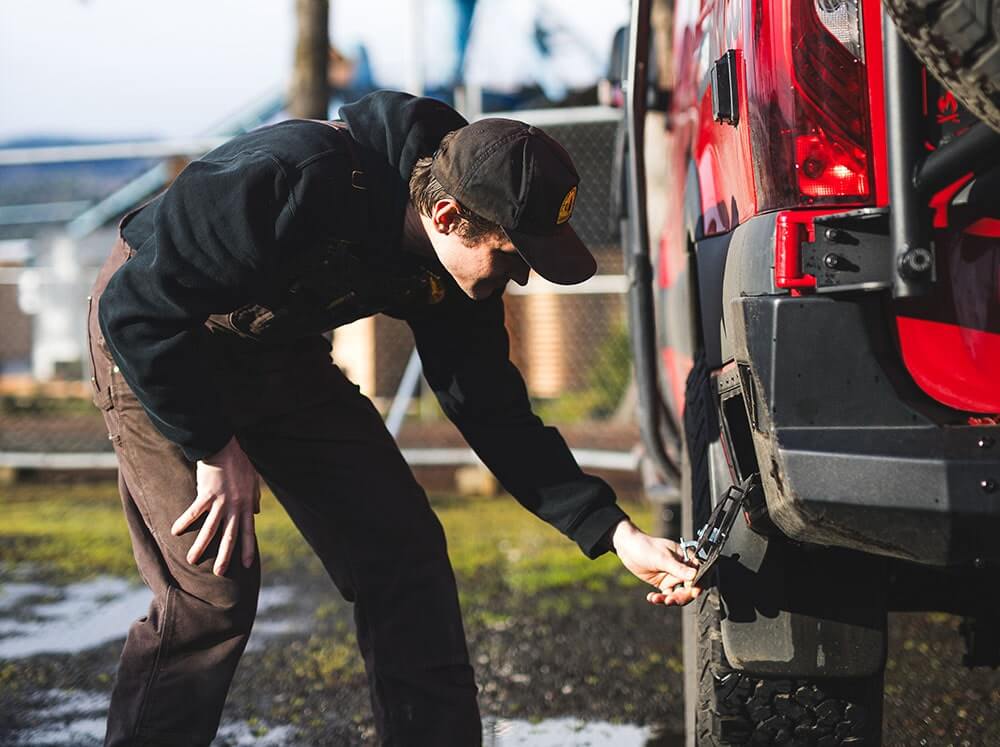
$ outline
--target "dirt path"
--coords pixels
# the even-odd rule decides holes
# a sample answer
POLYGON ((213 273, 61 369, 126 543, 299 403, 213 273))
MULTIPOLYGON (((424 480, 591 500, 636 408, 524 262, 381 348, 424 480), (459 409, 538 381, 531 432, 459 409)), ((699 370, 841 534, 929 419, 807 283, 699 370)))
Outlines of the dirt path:
MULTIPOLYGON (((580 740, 583 725, 614 721, 634 725, 656 725, 656 729, 680 734, 679 616, 673 611, 650 611, 635 590, 603 600, 593 593, 545 592, 530 597, 505 599, 486 608, 474 602, 467 615, 468 640, 481 691, 481 707, 489 727, 504 737, 503 719, 531 722, 571 718, 561 729, 580 740)), ((316 577, 294 587, 284 584, 274 588, 236 676, 223 719, 225 727, 219 744, 359 745, 369 743, 373 733, 365 676, 354 645, 350 610, 324 578, 316 577)), ((96 744, 120 646, 117 639, 79 651, 21 657, 0 662, 0 744, 96 744), (79 742, 57 741, 67 732, 77 732, 79 742)), ((56 592, 37 586, 35 599, 53 598, 56 592)), ((644 737, 636 745, 646 744, 650 729, 631 729, 644 737)), ((603 732, 609 740, 619 732, 607 724, 603 732)), ((515 742, 531 745, 528 731, 515 742)), ((19 614, 29 616, 33 609, 21 604, 19 614)), ((61 645, 49 635, 48 645, 61 645)), ((72 649, 71 640, 60 644, 72 649)))

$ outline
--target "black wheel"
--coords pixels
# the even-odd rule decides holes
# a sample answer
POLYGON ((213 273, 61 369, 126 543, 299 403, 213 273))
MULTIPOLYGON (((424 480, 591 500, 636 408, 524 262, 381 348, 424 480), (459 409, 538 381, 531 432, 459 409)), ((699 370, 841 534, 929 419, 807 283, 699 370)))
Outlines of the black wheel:
POLYGON ((969 109, 996 130, 1000 132, 1000 0, 883 0, 884 5, 905 40, 931 73, 969 109))
MULTIPOLYGON (((825 747, 880 744, 883 676, 853 679, 802 679, 754 677, 733 669, 726 658, 721 631, 721 601, 717 588, 710 588, 685 610, 684 633, 687 744, 701 747, 724 745, 791 744, 825 747)), ((693 537, 693 529, 704 524, 711 510, 710 469, 710 444, 718 439, 718 423, 712 403, 709 374, 702 355, 697 355, 687 382, 684 423, 685 441, 682 475, 682 501, 685 537, 693 537)))

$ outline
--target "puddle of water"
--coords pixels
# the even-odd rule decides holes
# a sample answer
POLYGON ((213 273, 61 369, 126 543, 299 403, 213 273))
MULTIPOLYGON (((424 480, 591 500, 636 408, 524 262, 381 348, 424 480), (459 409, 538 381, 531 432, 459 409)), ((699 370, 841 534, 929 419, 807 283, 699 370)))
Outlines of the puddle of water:
POLYGON ((262 620, 258 618, 255 622, 251 635, 246 648, 247 652, 258 652, 266 648, 267 640, 275 636, 303 633, 309 630, 312 623, 311 618, 303 616, 271 620, 262 620))
POLYGON ((530 747, 600 747, 612 745, 616 747, 644 747, 654 736, 652 729, 633 725, 620 725, 601 722, 587 722, 572 718, 549 719, 535 723, 517 720, 486 718, 484 722, 484 747, 513 747, 519 745, 530 747))
POLYGON ((268 619, 268 613, 275 608, 281 608, 293 603, 296 599, 295 590, 290 586, 262 587, 258 601, 258 612, 246 650, 251 652, 265 649, 267 639, 275 636, 307 632, 312 624, 311 609, 292 612, 286 609, 281 611, 281 616, 268 619))
POLYGON ((65 745, 73 747, 88 747, 102 744, 106 726, 105 717, 96 717, 74 720, 69 722, 49 725, 42 728, 33 729, 14 732, 11 736, 13 740, 10 744, 26 747, 33 745, 57 746, 65 745))
POLYGON ((237 723, 222 726, 219 731, 217 737, 212 743, 213 747, 242 747, 246 746, 261 747, 278 747, 283 745, 294 744, 293 740, 297 731, 291 726, 277 726, 267 728, 265 733, 261 734, 262 729, 258 727, 251 728, 247 723, 237 723))
MULTIPOLYGON (((485 717, 484 722, 484 747, 645 747, 652 744, 667 744, 657 740, 653 728, 630 725, 620 725, 601 722, 587 722, 574 718, 549 719, 536 723, 525 721, 485 717)), ((34 745, 71 745, 75 747, 88 747, 101 744, 104 734, 109 695, 82 691, 49 690, 38 693, 32 701, 38 706, 31 711, 31 721, 38 726, 9 734, 10 743, 30 747, 34 745)), ((212 747, 278 747, 295 743, 297 732, 292 725, 250 724, 246 722, 230 722, 222 725, 212 747)))
MULTIPOLYGON (((8 583, 0 587, 0 659, 17 659, 44 653, 77 653, 123 637, 134 620, 146 614, 152 595, 147 588, 120 578, 100 577, 91 580, 62 587, 33 583, 8 583), (24 619, 13 619, 9 615, 15 609, 24 619)), ((286 605, 294 600, 294 589, 286 586, 262 588, 258 604, 258 613, 265 613, 270 609, 286 605)), ((292 619, 286 622, 268 621, 254 634, 259 639, 280 633, 295 632, 306 629, 309 620, 292 619)))
POLYGON ((35 702, 47 704, 33 712, 36 718, 41 722, 83 715, 97 715, 106 714, 109 703, 109 696, 105 694, 81 691, 49 690, 38 693, 34 698, 35 702))
POLYGON ((30 711, 30 723, 35 724, 33 728, 21 730, 9 735, 12 740, 11 744, 24 745, 69 745, 82 747, 101 744, 104 737, 109 696, 105 694, 82 691, 72 691, 53 689, 35 693, 32 702, 38 706, 30 711))
MULTIPOLYGON (((12 741, 3 743, 25 746, 42 745, 85 747, 102 744, 105 732, 109 696, 100 693, 58 690, 49 690, 38 693, 33 701, 41 706, 31 712, 32 722, 37 723, 37 727, 21 730, 8 735, 12 741)), ((212 747, 275 747, 294 743, 296 732, 293 726, 285 725, 271 727, 258 724, 252 726, 245 722, 230 722, 221 726, 212 747)))
POLYGON ((42 597, 51 593, 52 587, 46 585, 34 583, 7 583, 0 586, 0 611, 6 611, 18 605, 22 600, 34 597, 42 597))
POLYGON ((258 614, 262 613, 272 608, 289 604, 295 599, 295 590, 290 586, 263 586, 260 591, 258 599, 258 614))
MULTIPOLYGON (((136 586, 123 579, 110 577, 100 577, 88 581, 61 587, 43 587, 43 596, 58 597, 58 601, 48 601, 36 604, 22 604, 21 609, 35 619, 29 621, 11 620, 0 620, 0 658, 15 659, 42 653, 74 653, 86 650, 123 636, 133 620, 144 615, 152 595, 145 587, 136 586)), ((36 592, 28 594, 21 588, 9 589, 21 585, 7 584, 0 593, 0 598, 7 602, 12 597, 19 596, 22 601, 41 595, 36 592)))

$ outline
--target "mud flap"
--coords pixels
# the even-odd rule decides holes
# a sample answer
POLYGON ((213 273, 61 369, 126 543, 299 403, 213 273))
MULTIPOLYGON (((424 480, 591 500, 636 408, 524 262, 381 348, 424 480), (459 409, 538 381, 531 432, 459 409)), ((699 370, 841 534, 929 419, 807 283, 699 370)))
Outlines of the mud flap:
POLYGON ((732 668, 756 675, 799 677, 865 677, 879 673, 885 665, 887 612, 886 577, 881 559, 853 551, 793 543, 782 537, 767 538, 751 530, 742 516, 734 522, 717 564, 715 577, 721 600, 721 630, 725 653, 732 668))

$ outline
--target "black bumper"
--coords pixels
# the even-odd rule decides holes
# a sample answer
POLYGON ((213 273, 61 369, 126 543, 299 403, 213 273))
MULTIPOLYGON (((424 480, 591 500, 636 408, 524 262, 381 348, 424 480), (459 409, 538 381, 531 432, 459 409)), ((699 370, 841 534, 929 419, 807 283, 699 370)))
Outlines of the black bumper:
POLYGON ((938 565, 1000 559, 1000 427, 971 427, 964 415, 938 405, 917 388, 902 366, 891 332, 892 322, 878 293, 845 297, 794 297, 769 295, 731 299, 726 315, 728 335, 736 361, 748 368, 751 392, 743 392, 748 401, 754 445, 772 519, 784 533, 795 540, 850 548, 938 565))

